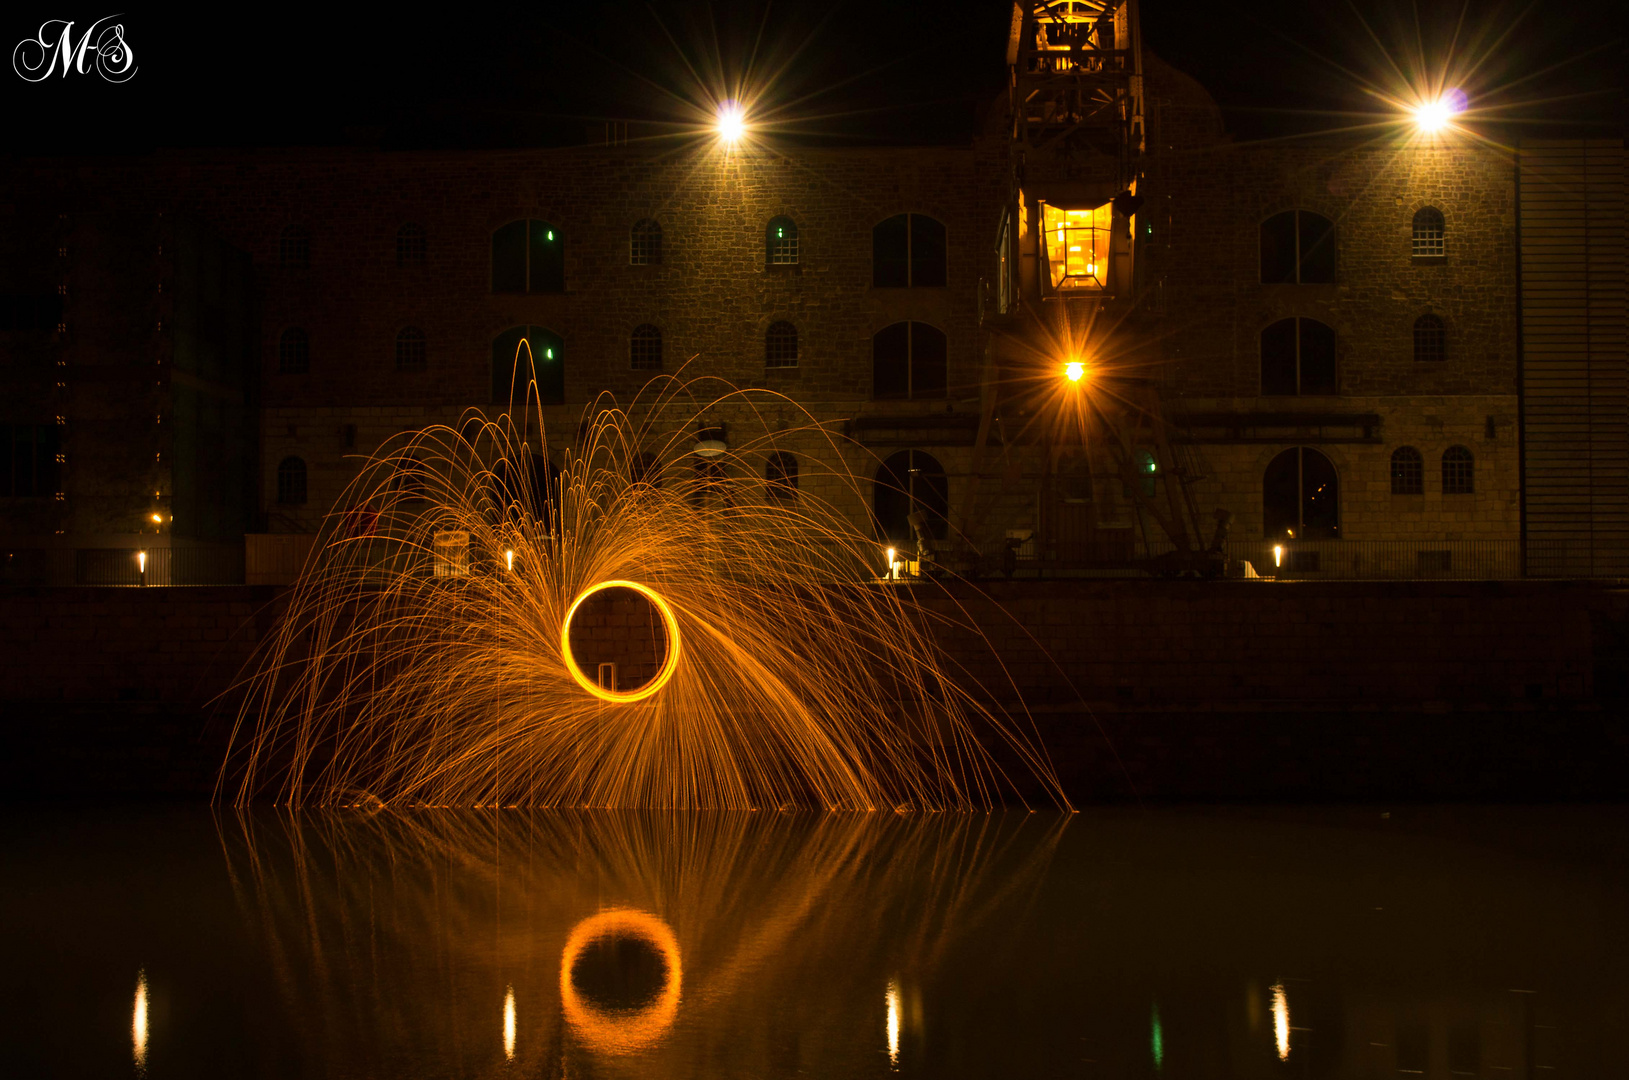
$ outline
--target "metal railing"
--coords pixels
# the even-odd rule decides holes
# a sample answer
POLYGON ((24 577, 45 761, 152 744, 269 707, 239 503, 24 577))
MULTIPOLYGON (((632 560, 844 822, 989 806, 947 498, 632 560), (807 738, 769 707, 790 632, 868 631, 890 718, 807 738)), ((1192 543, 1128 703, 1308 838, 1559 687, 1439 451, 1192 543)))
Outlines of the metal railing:
POLYGON ((1261 541, 1230 541, 1224 546, 1229 559, 1250 562, 1259 576, 1288 580, 1502 580, 1523 578, 1521 544, 1516 540, 1424 540, 1350 541, 1346 540, 1261 541))
MULTIPOLYGON (((1229 562, 1249 562, 1257 576, 1282 580, 1510 580, 1528 577, 1609 577, 1629 576, 1629 561, 1605 560, 1597 553, 1591 561, 1559 542, 1528 542, 1525 557, 1519 540, 1331 540, 1229 541, 1223 547, 1229 562)), ((1057 544, 1049 553, 1030 538, 1017 547, 1010 565, 1014 577, 1139 576, 1147 572, 1146 562, 1175 550, 1170 543, 1145 544, 1126 535, 1093 543, 1057 544)))
POLYGON ((78 586, 107 587, 242 585, 245 580, 245 557, 243 544, 212 544, 169 547, 0 548, 0 587, 55 587, 78 586))
MULTIPOLYGON (((1524 578, 1629 578, 1629 554, 1586 549, 1567 541, 1528 541, 1524 555, 1519 540, 1365 540, 1235 541, 1225 543, 1229 563, 1249 562, 1257 576, 1284 580, 1508 580, 1524 578)), ((248 535, 245 544, 188 545, 172 547, 0 548, 0 587, 159 587, 290 583, 297 577, 315 538, 307 534, 248 535)), ((1148 572, 1145 562, 1173 550, 1172 545, 1131 542, 1129 536, 1057 546, 1047 553, 1031 537, 1006 553, 965 568, 985 577, 1042 578, 1089 577, 1140 577, 1148 572)), ((407 568, 404 559, 423 561, 426 575, 435 571, 428 553, 406 553, 382 542, 378 553, 367 560, 381 580, 407 568)))

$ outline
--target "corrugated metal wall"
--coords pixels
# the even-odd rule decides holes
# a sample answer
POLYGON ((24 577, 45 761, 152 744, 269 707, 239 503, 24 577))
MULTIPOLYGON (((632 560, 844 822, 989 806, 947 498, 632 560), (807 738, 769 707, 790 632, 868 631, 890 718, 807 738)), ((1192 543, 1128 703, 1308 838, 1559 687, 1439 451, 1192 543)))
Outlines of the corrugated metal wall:
POLYGON ((1528 142, 1519 150, 1525 495, 1527 573, 1539 576, 1629 576, 1629 371, 1625 351, 1625 157, 1621 139, 1528 142))

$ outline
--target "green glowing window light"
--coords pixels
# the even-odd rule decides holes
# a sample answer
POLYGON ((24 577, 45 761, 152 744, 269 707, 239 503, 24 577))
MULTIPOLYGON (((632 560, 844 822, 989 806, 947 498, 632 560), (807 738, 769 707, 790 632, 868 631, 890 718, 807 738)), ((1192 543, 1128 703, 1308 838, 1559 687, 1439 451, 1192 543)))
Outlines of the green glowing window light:
POLYGON ((551 242, 554 240, 554 234, 552 230, 548 230, 546 234, 546 239, 551 242))
POLYGON ((552 348, 545 348, 545 358, 552 360, 554 356, 552 348))
POLYGON ((784 227, 777 227, 777 238, 784 238, 784 227))

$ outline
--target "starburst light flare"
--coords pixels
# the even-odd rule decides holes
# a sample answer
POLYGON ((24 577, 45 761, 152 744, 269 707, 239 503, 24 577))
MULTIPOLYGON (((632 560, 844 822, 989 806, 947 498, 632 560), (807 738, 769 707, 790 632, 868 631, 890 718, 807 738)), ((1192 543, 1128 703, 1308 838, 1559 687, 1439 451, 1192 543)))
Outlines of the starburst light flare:
POLYGON ((843 463, 857 452, 781 395, 662 376, 625 409, 602 396, 558 451, 535 408, 488 418, 471 410, 456 428, 439 425, 405 437, 372 456, 332 513, 250 678, 218 794, 241 803, 268 797, 283 805, 506 805, 752 809, 800 805, 837 809, 986 808, 1018 791, 996 759, 1032 773, 1047 796, 1067 806, 1031 722, 993 709, 937 646, 914 590, 877 580, 879 547, 839 506, 863 511, 862 487, 843 463), (802 479, 788 479, 788 450, 796 448, 802 479), (727 414, 729 443, 715 438, 727 414))

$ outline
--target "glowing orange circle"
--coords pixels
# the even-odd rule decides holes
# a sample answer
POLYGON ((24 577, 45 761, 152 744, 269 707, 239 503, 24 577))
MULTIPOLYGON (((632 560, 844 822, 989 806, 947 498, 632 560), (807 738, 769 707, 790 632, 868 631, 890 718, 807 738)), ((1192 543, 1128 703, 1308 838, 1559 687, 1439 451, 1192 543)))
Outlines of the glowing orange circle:
POLYGON ((681 649, 678 625, 673 611, 661 596, 647 586, 627 580, 609 580, 592 585, 579 594, 569 607, 562 624, 561 637, 561 653, 568 670, 579 685, 602 700, 619 703, 635 702, 651 696, 660 690, 672 676, 678 664, 681 649), (601 687, 580 668, 571 650, 569 636, 572 621, 579 607, 593 594, 611 588, 627 588, 640 594, 654 606, 662 617, 667 637, 666 655, 658 673, 644 685, 634 690, 621 692, 601 687))
POLYGON ((678 941, 667 923, 655 915, 629 908, 613 908, 584 919, 573 928, 561 956, 560 989, 563 1013, 579 1035, 596 1049, 610 1053, 627 1053, 641 1049, 661 1036, 675 1020, 681 993, 682 971, 678 941), (667 967, 667 981, 656 1001, 634 1013, 602 1011, 585 1001, 577 992, 571 972, 582 950, 598 939, 618 935, 636 936, 660 952, 667 967))

